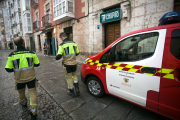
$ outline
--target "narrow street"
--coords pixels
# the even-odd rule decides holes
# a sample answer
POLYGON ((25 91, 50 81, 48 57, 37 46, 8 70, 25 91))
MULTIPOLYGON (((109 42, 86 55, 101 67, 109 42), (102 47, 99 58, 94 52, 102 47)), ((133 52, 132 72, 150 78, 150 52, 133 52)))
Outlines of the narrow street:
MULTIPOLYGON (((96 98, 90 95, 87 90, 86 86, 81 82, 80 77, 80 71, 82 62, 78 62, 78 66, 77 75, 79 80, 80 88, 80 92, 81 92, 80 96, 72 98, 67 95, 67 85, 61 63, 62 60, 56 61, 54 56, 44 56, 40 53, 37 53, 38 57, 40 61, 40 67, 36 68, 35 67, 37 79, 39 80, 39 85, 37 90, 38 100, 38 120, 59 120, 63 119, 68 120, 101 120, 170 120, 167 118, 150 111, 123 100, 110 95, 106 95, 101 98, 96 98)), ((0 97, 1 95, 0 104, 0 120, 26 120, 30 119, 29 112, 28 114, 28 109, 23 108, 18 102, 18 93, 14 89, 14 84, 13 73, 7 73, 4 68, 5 66, 8 54, 12 51, 9 50, 0 50, 0 72, 1 70, 0 79, 0 97)), ((29 95, 26 89, 26 94, 29 102, 29 95)))

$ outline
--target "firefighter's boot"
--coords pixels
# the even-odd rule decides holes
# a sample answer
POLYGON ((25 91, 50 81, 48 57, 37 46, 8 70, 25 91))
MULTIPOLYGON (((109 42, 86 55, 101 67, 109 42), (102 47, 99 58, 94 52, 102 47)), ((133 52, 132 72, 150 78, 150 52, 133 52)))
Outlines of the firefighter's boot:
POLYGON ((76 91, 76 95, 79 95, 80 93, 79 89, 79 85, 78 82, 76 83, 74 83, 75 91, 76 91))
POLYGON ((27 108, 27 98, 26 101, 20 102, 21 105, 25 108, 27 108))
POLYGON ((74 89, 69 89, 68 94, 69 95, 73 97, 75 96, 74 91, 74 89))
POLYGON ((31 111, 29 113, 31 117, 31 120, 37 120, 37 114, 34 115, 31 111))

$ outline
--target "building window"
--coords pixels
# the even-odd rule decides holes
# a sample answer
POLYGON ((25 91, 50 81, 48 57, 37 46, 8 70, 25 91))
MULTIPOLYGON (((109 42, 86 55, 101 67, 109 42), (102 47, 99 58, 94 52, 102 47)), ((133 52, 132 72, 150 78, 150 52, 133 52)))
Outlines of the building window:
POLYGON ((30 10, 30 5, 29 0, 26 0, 25 2, 26 6, 26 10, 30 10))
POLYGON ((54 10, 53 8, 54 12, 53 10, 54 14, 54 17, 56 17, 68 11, 69 12, 74 12, 73 2, 69 0, 53 0, 53 6, 54 10))
POLYGON ((59 4, 59 9, 61 15, 62 13, 62 9, 61 4, 59 4))
POLYGON ((48 4, 50 3, 46 4, 46 10, 50 9, 50 4, 48 4))
POLYGON ((43 21, 41 19, 41 27, 43 27, 43 21))
POLYGON ((38 11, 36 14, 36 21, 39 21, 38 11))
POLYGON ((25 31, 27 32, 31 32, 32 31, 31 26, 31 18, 29 13, 28 13, 24 15, 24 23, 25 31))
POLYGON ((56 2, 55 4, 55 0, 53 0, 53 6, 55 6, 56 2))
POLYGON ((54 7, 54 17, 56 17, 56 7, 54 7))
POLYGON ((63 14, 65 11, 65 2, 63 2, 63 14))
POLYGON ((69 2, 68 0, 68 10, 69 12, 73 12, 73 2, 69 2))

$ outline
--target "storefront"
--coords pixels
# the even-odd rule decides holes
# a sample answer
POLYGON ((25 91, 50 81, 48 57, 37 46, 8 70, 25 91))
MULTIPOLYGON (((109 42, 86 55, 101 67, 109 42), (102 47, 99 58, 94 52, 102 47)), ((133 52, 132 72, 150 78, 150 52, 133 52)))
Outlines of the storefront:
POLYGON ((116 40, 120 37, 120 26, 121 12, 120 8, 115 8, 117 9, 112 8, 111 10, 107 9, 109 10, 103 10, 108 12, 101 13, 100 16, 100 23, 104 24, 105 25, 104 29, 105 27, 105 47, 106 47, 116 40))

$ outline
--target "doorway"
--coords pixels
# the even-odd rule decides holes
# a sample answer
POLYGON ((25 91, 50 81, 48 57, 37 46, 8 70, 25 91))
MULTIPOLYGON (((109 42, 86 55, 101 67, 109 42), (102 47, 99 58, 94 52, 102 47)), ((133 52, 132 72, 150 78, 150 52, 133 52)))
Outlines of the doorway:
POLYGON ((49 49, 48 47, 49 51, 48 54, 53 55, 55 56, 56 52, 55 54, 55 42, 53 37, 52 39, 52 30, 51 32, 47 32, 47 40, 46 38, 45 43, 49 45, 49 49))
POLYGON ((32 36, 31 38, 30 36, 30 50, 36 52, 35 47, 35 43, 32 36))
POLYGON ((38 43, 39 46, 39 50, 42 51, 41 44, 41 42, 40 35, 37 36, 38 38, 39 43, 38 41, 39 45, 38 43))
POLYGON ((174 11, 180 11, 180 1, 178 0, 174 0, 174 11))
POLYGON ((68 39, 73 41, 73 36, 72 27, 73 26, 64 28, 64 32, 66 33, 68 39))
POLYGON ((106 32, 105 37, 105 47, 107 47, 108 46, 120 37, 120 21, 116 21, 118 22, 106 23, 105 26, 105 34, 106 32))

